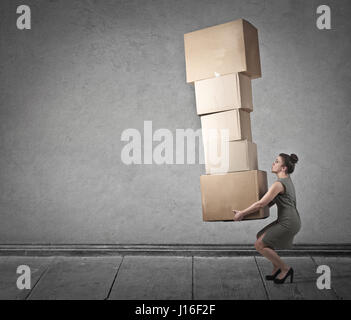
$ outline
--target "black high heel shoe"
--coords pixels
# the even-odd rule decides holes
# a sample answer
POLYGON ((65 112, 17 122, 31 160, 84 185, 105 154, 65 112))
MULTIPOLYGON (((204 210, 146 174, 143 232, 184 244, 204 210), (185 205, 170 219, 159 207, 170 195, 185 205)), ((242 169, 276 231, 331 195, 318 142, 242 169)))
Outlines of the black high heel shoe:
POLYGON ((266 275, 265 278, 267 280, 274 280, 281 271, 281 269, 279 269, 272 275, 266 275))
POLYGON ((284 277, 285 278, 280 279, 278 278, 274 279, 274 283, 279 284, 283 284, 288 277, 290 276, 290 283, 294 282, 293 281, 293 279, 294 271, 292 267, 288 270, 288 271, 284 277))

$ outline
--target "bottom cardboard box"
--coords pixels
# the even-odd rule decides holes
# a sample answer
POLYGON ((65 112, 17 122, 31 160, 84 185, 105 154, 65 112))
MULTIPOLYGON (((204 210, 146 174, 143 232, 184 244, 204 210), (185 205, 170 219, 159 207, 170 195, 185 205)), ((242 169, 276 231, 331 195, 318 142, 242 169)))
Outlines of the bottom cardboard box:
MULTIPOLYGON (((232 211, 233 209, 242 210, 248 207, 263 197, 263 196, 267 191, 267 175, 266 171, 256 170, 235 172, 224 174, 204 175, 200 176, 200 180, 202 203, 203 221, 234 221, 233 219, 234 215, 232 211)), ((266 207, 244 217, 244 220, 261 219, 269 217, 269 208, 267 205, 266 207)))

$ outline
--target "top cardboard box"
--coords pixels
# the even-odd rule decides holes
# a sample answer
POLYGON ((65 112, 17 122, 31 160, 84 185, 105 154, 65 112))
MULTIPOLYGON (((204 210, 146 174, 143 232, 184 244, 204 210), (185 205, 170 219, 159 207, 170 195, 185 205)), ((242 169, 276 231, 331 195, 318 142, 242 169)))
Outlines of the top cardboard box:
POLYGON ((186 67, 186 78, 188 83, 230 73, 241 72, 247 75, 252 79, 261 77, 261 69, 257 28, 242 18, 234 21, 184 34, 184 40, 186 67))

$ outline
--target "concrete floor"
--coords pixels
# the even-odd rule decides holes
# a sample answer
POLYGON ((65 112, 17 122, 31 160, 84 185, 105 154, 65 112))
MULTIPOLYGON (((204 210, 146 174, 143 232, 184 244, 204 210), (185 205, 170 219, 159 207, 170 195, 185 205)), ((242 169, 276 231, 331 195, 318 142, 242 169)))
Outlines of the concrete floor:
POLYGON ((264 274, 271 274, 271 265, 265 258, 258 256, 214 257, 154 256, 127 255, 123 256, 77 257, 56 256, 52 257, 0 256, 0 299, 129 299, 192 300, 209 299, 218 300, 253 299, 257 300, 296 299, 330 300, 351 298, 351 257, 329 257, 313 256, 283 257, 285 261, 295 269, 294 284, 286 283, 280 286, 264 279, 264 274), (18 265, 29 265, 31 272, 31 289, 18 290, 16 283, 17 279, 20 275, 16 272, 18 265), (317 278, 321 275, 316 272, 318 265, 329 265, 331 272, 331 289, 319 290, 316 285, 317 278))

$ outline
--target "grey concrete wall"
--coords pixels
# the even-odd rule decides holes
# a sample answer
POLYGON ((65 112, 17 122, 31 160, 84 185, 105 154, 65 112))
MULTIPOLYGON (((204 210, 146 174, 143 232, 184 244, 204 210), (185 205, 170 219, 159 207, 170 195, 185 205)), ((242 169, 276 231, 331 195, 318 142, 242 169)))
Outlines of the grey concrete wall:
MULTIPOLYGON (((144 120, 152 120, 154 129, 167 128, 174 133, 177 128, 200 129, 200 118, 196 115, 194 88, 186 83, 183 34, 191 31, 245 17, 258 28, 263 77, 253 81, 254 111, 252 115, 253 140, 258 144, 259 169, 268 171, 278 152, 295 153, 301 158, 292 177, 296 187, 298 208, 302 219, 302 228, 295 243, 351 243, 350 186, 350 100, 351 10, 350 1, 304 1, 300 0, 242 1, 159 0, 155 1, 42 1, 34 0, 18 1, 2 0, 0 4, 0 216, 0 243, 214 243, 253 244, 257 231, 276 218, 276 209, 271 210, 271 217, 265 220, 236 223, 202 223, 199 177, 205 172, 204 165, 124 165, 121 160, 121 151, 126 142, 121 141, 121 133, 128 128, 143 130, 144 120), (32 30, 16 30, 16 7, 21 4, 30 5, 32 12, 32 30), (329 4, 332 12, 332 29, 321 31, 316 28, 316 7, 321 4, 329 4)), ((276 177, 268 172, 270 185, 276 177)))

